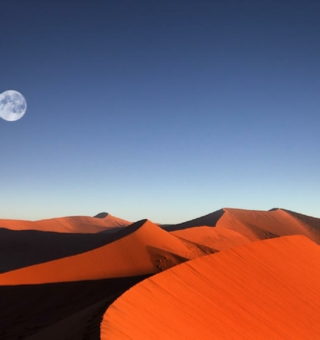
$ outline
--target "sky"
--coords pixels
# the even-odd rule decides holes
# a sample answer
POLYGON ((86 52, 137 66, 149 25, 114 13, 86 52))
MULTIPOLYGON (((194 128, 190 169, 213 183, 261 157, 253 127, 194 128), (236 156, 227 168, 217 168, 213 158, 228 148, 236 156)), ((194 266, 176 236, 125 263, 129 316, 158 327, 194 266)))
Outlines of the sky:
POLYGON ((320 1, 244 0, 191 1, 187 0, 99 0, 82 1, 68 0, 45 1, 35 0, 0 1, 0 91, 17 90, 24 95, 28 103, 28 111, 19 121, 10 122, 0 119, 0 218, 33 220, 70 215, 94 215, 103 211, 131 221, 147 218, 155 222, 174 223, 198 217, 225 207, 264 210, 280 207, 320 218, 320 94, 320 1))

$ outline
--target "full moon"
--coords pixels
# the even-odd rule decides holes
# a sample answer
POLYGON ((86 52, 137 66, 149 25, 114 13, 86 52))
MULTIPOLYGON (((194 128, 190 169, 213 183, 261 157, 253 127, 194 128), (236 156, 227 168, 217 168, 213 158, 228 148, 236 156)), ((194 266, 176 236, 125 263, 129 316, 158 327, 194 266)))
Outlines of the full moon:
POLYGON ((25 113, 27 109, 27 103, 24 97, 20 92, 13 90, 8 90, 0 94, 0 117, 5 120, 8 121, 15 121, 20 119, 25 113))

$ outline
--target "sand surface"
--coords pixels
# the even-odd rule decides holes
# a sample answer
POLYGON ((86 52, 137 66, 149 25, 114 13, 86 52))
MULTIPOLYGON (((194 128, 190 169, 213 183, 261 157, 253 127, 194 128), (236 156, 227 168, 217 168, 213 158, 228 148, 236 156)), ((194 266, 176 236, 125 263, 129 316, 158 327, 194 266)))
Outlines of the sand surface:
POLYGON ((205 226, 199 227, 201 226, 174 231, 172 231, 171 234, 182 238, 213 249, 219 251, 235 247, 236 246, 242 245, 252 242, 248 238, 233 230, 224 228, 214 228, 205 226))
POLYGON ((197 259, 177 266, 163 273, 154 276, 138 284, 126 292, 111 305, 105 313, 101 327, 101 339, 277 339, 320 339, 320 247, 303 236, 290 236, 257 242, 197 259))
POLYGON ((100 330, 103 339, 198 339, 319 339, 319 263, 320 219, 281 209, 260 211, 225 208, 207 215, 175 225, 157 225, 148 220, 132 223, 102 212, 94 217, 74 216, 35 221, 0 220, 0 339, 60 340, 89 340, 100 339, 100 330), (127 290, 144 278, 148 279, 127 290))

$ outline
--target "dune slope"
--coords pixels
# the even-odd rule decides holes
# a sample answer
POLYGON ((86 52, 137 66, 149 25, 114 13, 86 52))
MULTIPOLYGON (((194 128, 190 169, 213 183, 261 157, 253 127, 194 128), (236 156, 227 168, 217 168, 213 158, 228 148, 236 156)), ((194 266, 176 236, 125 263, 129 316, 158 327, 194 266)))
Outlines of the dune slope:
POLYGON ((68 233, 45 232, 34 230, 11 230, 2 228, 0 231, 0 273, 57 259, 82 253, 105 245, 113 241, 117 234, 109 232, 84 234, 68 233))
POLYGON ((235 247, 236 246, 243 245, 251 242, 248 238, 233 230, 224 228, 216 228, 204 226, 195 227, 173 231, 170 233, 181 238, 187 240, 194 242, 203 246, 209 247, 212 249, 219 251, 235 247))
POLYGON ((0 275, 0 285, 38 284, 43 283, 75 281, 80 280, 89 280, 142 275, 159 272, 180 263, 206 254, 206 252, 189 241, 185 241, 163 230, 158 226, 147 220, 143 220, 135 223, 119 232, 122 237, 107 245, 84 253, 28 267, 7 272, 0 275))
POLYGON ((143 281, 127 291, 112 304, 105 313, 101 327, 101 339, 202 339, 320 339, 320 246, 303 236, 289 236, 252 243, 200 258, 177 266, 143 281))

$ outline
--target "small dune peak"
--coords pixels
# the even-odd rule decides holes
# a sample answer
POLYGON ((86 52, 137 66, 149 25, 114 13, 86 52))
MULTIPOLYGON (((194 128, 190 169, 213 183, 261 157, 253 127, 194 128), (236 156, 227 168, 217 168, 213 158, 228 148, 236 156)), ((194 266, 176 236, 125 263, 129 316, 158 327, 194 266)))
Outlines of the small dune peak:
POLYGON ((94 216, 94 218, 98 218, 102 219, 108 216, 109 214, 106 212, 102 212, 94 216))
POLYGON ((208 226, 212 227, 216 226, 218 220, 222 217, 226 210, 225 209, 221 209, 211 213, 182 223, 170 225, 167 225, 163 228, 167 231, 173 231, 185 229, 200 226, 208 226))
POLYGON ((131 224, 130 227, 136 227, 138 228, 142 226, 150 220, 146 219, 143 219, 138 221, 137 221, 131 224))

